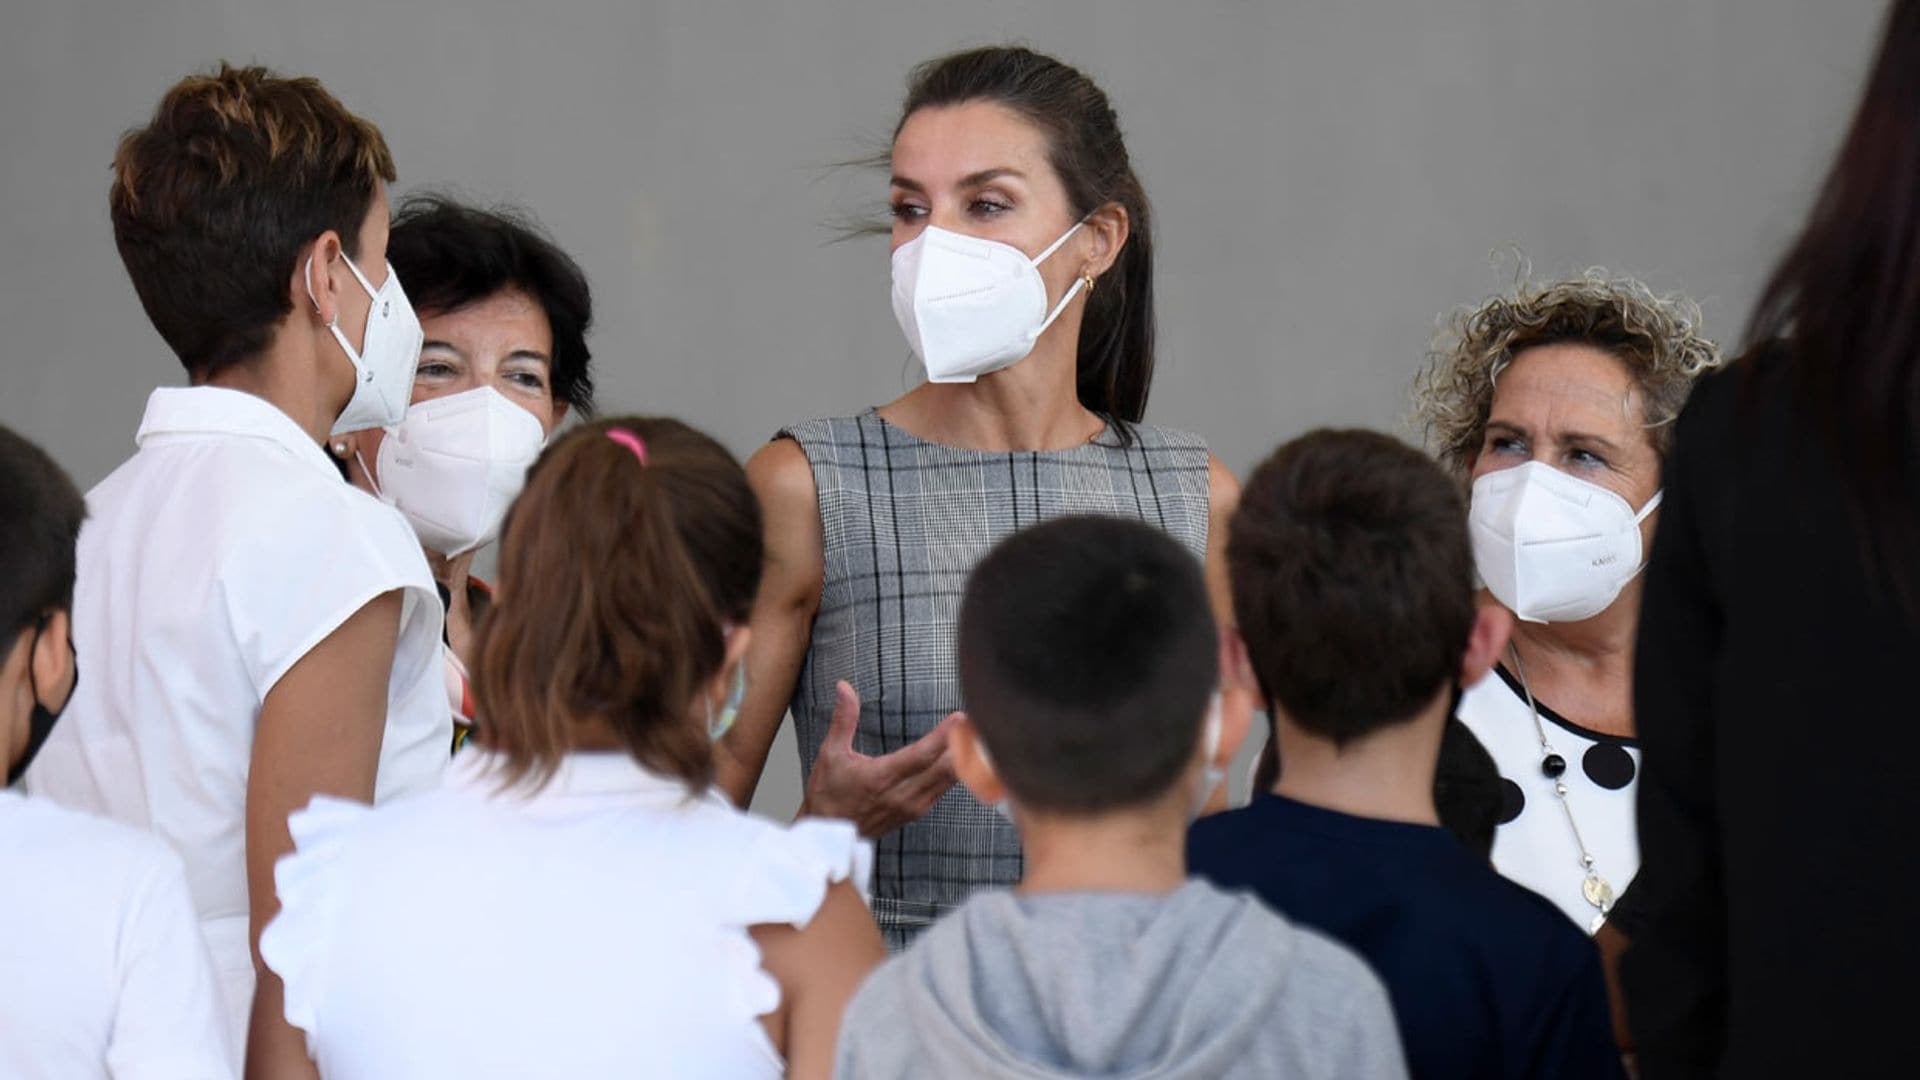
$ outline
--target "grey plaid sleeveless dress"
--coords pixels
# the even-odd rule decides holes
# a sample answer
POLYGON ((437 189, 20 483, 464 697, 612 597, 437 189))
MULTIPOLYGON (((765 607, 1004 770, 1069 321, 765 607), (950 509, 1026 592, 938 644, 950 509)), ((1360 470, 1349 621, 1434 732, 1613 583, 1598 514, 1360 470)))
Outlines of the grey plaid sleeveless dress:
MULTIPOLYGON (((1085 445, 1061 451, 1005 453, 949 447, 923 441, 870 412, 854 417, 814 420, 783 430, 808 456, 816 486, 824 539, 824 587, 807 655, 791 703, 804 770, 811 771, 832 715, 836 680, 848 679, 863 701, 854 747, 875 756, 907 746, 959 707, 955 650, 958 607, 969 570, 994 544, 1026 525, 1067 514, 1107 514, 1155 523, 1204 559, 1209 527, 1208 450, 1197 436, 1136 424, 1130 446, 1112 429, 1085 445)), ((903 948, 921 930, 980 888, 1011 885, 1022 875, 1022 854, 1016 830, 958 784, 921 819, 877 841, 873 874, 873 912, 892 950, 903 948)))

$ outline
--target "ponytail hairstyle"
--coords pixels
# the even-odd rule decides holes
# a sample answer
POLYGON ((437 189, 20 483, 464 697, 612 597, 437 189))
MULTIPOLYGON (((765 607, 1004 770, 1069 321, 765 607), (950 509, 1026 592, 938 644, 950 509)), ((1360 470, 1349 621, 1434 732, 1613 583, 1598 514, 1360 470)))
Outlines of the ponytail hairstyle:
POLYGON ((480 739, 505 758, 505 781, 543 786, 575 744, 583 725, 603 727, 645 768, 684 780, 695 794, 705 790, 714 773, 709 738, 688 716, 689 706, 724 666, 726 629, 746 623, 763 568, 760 508, 737 461, 717 441, 671 418, 618 417, 580 426, 552 443, 537 460, 504 524, 495 602, 479 633, 474 687, 480 739))
POLYGON ((1130 161, 1115 114, 1104 92, 1084 73, 1053 58, 1019 47, 988 47, 957 53, 922 64, 913 71, 896 137, 908 118, 921 109, 982 101, 996 102, 1022 115, 1046 136, 1052 167, 1064 185, 1076 220, 1112 203, 1128 213, 1130 235, 1115 263, 1089 297, 1078 343, 1077 397, 1084 407, 1116 424, 1124 441, 1131 441, 1130 425, 1144 418, 1154 367, 1153 255, 1150 206, 1130 161))

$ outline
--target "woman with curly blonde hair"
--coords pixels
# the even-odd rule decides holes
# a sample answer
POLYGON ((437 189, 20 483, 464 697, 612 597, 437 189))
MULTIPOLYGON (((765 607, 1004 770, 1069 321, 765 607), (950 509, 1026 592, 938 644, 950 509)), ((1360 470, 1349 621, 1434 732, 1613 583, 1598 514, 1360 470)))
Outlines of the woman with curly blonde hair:
POLYGON ((1440 459, 1470 488, 1470 520, 1476 563, 1488 594, 1517 618, 1499 673, 1464 693, 1458 715, 1488 749, 1501 772, 1503 800, 1492 856, 1500 872, 1548 898, 1590 933, 1598 931, 1639 867, 1633 803, 1640 757, 1632 715, 1630 674, 1639 612, 1639 571, 1655 525, 1672 424, 1698 376, 1722 363, 1717 347, 1701 335, 1698 307, 1682 298, 1658 296, 1637 281, 1594 270, 1576 279, 1522 287, 1452 317, 1416 386, 1419 416, 1440 459))
POLYGON ((1486 748, 1499 770, 1502 798, 1491 857, 1500 873, 1537 892, 1596 937, 1603 955, 1619 1045, 1631 1049, 1618 987, 1618 962, 1633 934, 1636 902, 1614 906, 1637 874, 1640 856, 1634 809, 1641 755, 1632 710, 1632 669, 1640 610, 1642 554, 1650 548, 1675 421, 1697 378, 1723 364, 1717 345, 1701 335, 1699 307, 1684 298, 1657 295, 1640 282, 1595 269, 1573 280, 1525 285, 1451 317, 1416 385, 1417 413, 1440 460, 1470 489, 1470 529, 1476 564, 1489 599, 1514 613, 1514 631, 1495 675, 1463 691, 1456 716, 1486 748))

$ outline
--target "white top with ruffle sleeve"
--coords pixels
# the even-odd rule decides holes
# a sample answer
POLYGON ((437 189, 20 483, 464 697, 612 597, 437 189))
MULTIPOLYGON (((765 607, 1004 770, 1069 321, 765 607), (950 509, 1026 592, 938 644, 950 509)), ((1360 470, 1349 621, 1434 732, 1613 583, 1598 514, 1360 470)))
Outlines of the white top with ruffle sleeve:
POLYGON ((539 791, 503 786, 497 756, 473 747, 454 760, 444 790, 376 807, 321 797, 289 820, 297 849, 276 866, 282 910, 263 932, 260 952, 285 984, 286 1018, 304 1031, 323 1076, 358 1079, 571 1076, 782 1076, 786 1066, 758 1019, 780 1005, 780 987, 763 969, 748 927, 762 924, 807 925, 833 882, 851 880, 864 891, 872 853, 848 823, 822 820, 783 825, 744 814, 715 792, 692 797, 683 782, 651 773, 623 753, 575 753, 539 791))

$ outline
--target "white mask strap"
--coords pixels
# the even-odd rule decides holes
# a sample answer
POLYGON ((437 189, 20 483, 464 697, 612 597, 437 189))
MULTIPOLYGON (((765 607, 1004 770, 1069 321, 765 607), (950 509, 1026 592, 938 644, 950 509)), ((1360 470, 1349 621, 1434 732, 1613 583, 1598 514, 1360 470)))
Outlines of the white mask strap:
POLYGON ((1053 254, 1076 232, 1082 227, 1085 221, 1077 222, 1039 255, 1031 261, 1037 267, 1044 262, 1053 254))
POLYGON ((1642 523, 1663 501, 1664 488, 1655 493, 1641 510, 1635 516, 1634 520, 1636 525, 1642 523))
MULTIPOLYGON (((357 267, 352 259, 348 257, 342 252, 341 257, 353 275, 359 282, 370 298, 378 298, 379 292, 357 267)), ((389 281, 392 275, 389 267, 389 281)))
POLYGON ((1036 339, 1042 334, 1063 311, 1085 284, 1085 278, 1076 278, 1073 284, 1033 334, 1036 339))
MULTIPOLYGON (((1085 285, 1086 278, 1076 278, 1073 284, 1036 330, 1033 335, 1036 340, 1052 323, 1085 285)), ((1036 268, 1058 250, 1084 223, 1078 221, 1031 262, 1036 268)))
POLYGON ((380 490, 380 486, 373 472, 368 466, 363 457, 356 442, 354 456, 369 484, 373 489, 373 494, 378 498, 383 498, 380 490))

